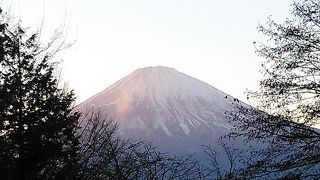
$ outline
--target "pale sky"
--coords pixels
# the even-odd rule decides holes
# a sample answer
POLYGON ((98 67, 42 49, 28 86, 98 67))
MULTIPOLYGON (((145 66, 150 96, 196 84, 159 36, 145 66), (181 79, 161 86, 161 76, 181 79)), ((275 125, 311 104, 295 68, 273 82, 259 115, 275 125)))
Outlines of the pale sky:
POLYGON ((293 0, 44 0, 0 0, 4 10, 10 10, 13 15, 22 20, 23 24, 34 30, 38 28, 44 18, 44 35, 52 34, 54 29, 61 27, 64 23, 69 41, 77 40, 74 46, 57 57, 63 59, 62 68, 63 80, 68 83, 70 88, 74 89, 78 97, 77 102, 81 102, 104 89, 121 78, 138 68, 150 66, 168 66, 205 82, 241 100, 246 101, 245 90, 258 88, 258 81, 261 77, 259 70, 262 59, 256 55, 253 41, 264 41, 264 37, 256 31, 258 24, 265 24, 269 15, 280 23, 290 15, 290 5, 293 0))

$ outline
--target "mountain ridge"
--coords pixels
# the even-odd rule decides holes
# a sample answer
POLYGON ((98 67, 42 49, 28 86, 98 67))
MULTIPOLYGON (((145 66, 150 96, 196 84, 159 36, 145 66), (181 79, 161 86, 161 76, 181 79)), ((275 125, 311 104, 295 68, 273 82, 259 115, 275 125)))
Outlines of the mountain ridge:
POLYGON ((83 111, 90 108, 94 108, 111 115, 114 120, 119 123, 119 131, 122 136, 128 138, 137 138, 145 140, 154 141, 159 147, 167 150, 174 146, 182 151, 190 149, 194 149, 198 146, 205 144, 211 144, 221 136, 229 132, 232 127, 225 114, 226 111, 230 111, 233 107, 232 103, 227 97, 232 97, 208 84, 189 76, 174 69, 162 66, 152 67, 140 68, 115 83, 77 106, 78 110, 83 111))

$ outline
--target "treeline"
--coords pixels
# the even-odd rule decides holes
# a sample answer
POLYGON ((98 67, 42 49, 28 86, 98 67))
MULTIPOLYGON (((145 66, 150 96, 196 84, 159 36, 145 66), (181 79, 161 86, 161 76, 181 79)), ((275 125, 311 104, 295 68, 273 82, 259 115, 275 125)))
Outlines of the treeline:
POLYGON ((28 179, 176 179, 320 179, 320 131, 315 127, 320 121, 320 0, 301 0, 292 3, 292 18, 280 23, 270 20, 266 26, 258 26, 259 31, 270 39, 265 44, 255 43, 257 54, 265 58, 262 67, 263 78, 260 82, 260 91, 248 92, 248 97, 258 102, 256 109, 234 100, 237 110, 226 113, 235 124, 234 132, 221 138, 220 144, 228 162, 219 162, 219 154, 216 147, 207 146, 204 149, 212 166, 202 166, 192 156, 181 157, 159 152, 153 145, 147 142, 121 139, 117 134, 117 125, 107 116, 98 112, 90 111, 82 114, 74 110, 75 95, 61 84, 56 75, 56 63, 52 58, 70 45, 64 42, 63 33, 57 32, 47 44, 40 41, 40 32, 30 33, 6 13, 0 11, 0 179, 28 179), (224 140, 230 138, 243 141, 248 144, 248 149, 242 150, 227 145, 224 140), (259 147, 251 146, 256 143, 259 147))

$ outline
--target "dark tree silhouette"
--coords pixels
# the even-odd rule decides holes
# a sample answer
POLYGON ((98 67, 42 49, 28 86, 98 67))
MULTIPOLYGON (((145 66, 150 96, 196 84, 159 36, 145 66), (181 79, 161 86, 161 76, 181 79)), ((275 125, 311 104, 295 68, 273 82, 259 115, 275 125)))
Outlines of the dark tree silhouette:
POLYGON ((79 172, 79 177, 86 180, 95 179, 205 179, 210 173, 204 169, 202 169, 197 161, 192 160, 192 157, 179 157, 159 152, 151 143, 138 140, 125 140, 119 137, 117 130, 117 124, 112 121, 109 117, 97 111, 92 110, 84 113, 80 121, 81 126, 82 128, 78 131, 81 143, 81 147, 79 155, 80 157, 79 163, 81 168, 79 172))
POLYGON ((266 60, 262 63, 264 79, 260 81, 260 90, 255 92, 249 92, 249 97, 257 101, 259 110, 238 103, 239 107, 239 111, 232 114, 233 119, 239 123, 237 127, 241 132, 231 134, 231 136, 246 136, 248 141, 257 141, 264 142, 266 148, 257 149, 252 151, 252 155, 258 158, 258 161, 247 162, 248 168, 243 171, 243 175, 250 177, 262 177, 302 179, 320 179, 320 131, 313 126, 320 123, 320 29, 320 0, 300 0, 292 4, 292 19, 288 19, 282 23, 277 23, 270 19, 267 26, 258 26, 259 31, 270 39, 266 43, 262 44, 255 43, 257 46, 257 53, 266 60))
POLYGON ((240 167, 242 167, 242 161, 244 153, 243 150, 238 149, 233 146, 228 146, 226 142, 225 143, 223 138, 220 138, 217 142, 218 147, 213 147, 209 145, 203 146, 204 150, 204 151, 208 157, 210 162, 210 172, 211 177, 213 177, 218 180, 226 180, 241 179, 241 175, 238 175, 240 167), (226 157, 226 158, 223 162, 222 157, 226 157), (221 148, 221 150, 219 149, 217 148, 221 148))
POLYGON ((79 115, 75 114, 70 114, 74 97, 73 92, 59 87, 58 79, 54 76, 55 64, 48 61, 57 53, 67 46, 61 42, 61 33, 56 33, 48 44, 44 44, 40 42, 39 33, 29 34, 19 23, 13 24, 14 20, 6 15, 1 10, 0 15, 0 179, 74 179, 73 172, 74 164, 77 160, 78 139, 75 135, 79 115))

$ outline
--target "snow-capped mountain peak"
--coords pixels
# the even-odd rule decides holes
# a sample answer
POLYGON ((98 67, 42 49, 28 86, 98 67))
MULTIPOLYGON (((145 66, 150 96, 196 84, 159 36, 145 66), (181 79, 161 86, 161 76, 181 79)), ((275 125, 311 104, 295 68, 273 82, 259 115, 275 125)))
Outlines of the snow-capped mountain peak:
POLYGON ((166 138, 173 139, 179 139, 187 137, 198 137, 200 142, 203 137, 217 137, 230 130, 230 125, 225 116, 225 112, 231 110, 233 106, 229 99, 226 99, 226 94, 207 84, 201 81, 184 74, 172 68, 159 66, 155 67, 148 67, 138 69, 109 87, 79 105, 78 109, 82 110, 93 108, 97 108, 103 112, 110 114, 113 119, 119 123, 119 128, 120 134, 126 137, 135 137, 154 141, 160 143, 166 138))

